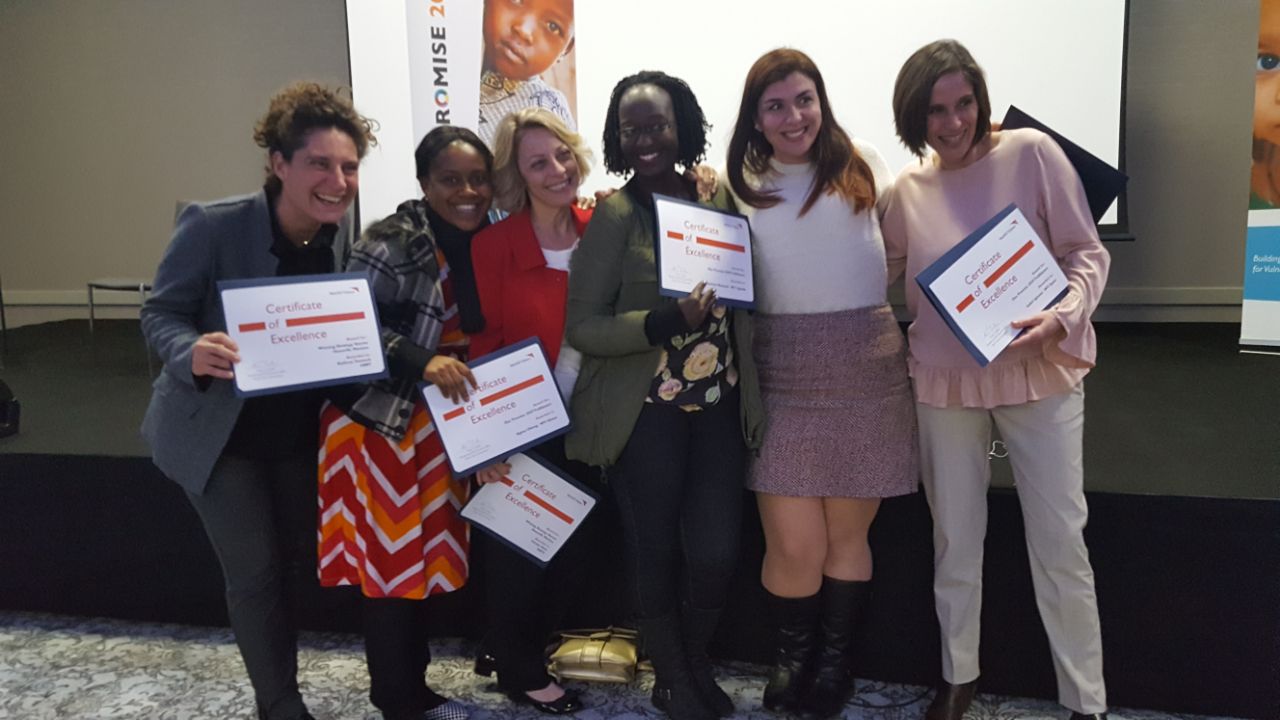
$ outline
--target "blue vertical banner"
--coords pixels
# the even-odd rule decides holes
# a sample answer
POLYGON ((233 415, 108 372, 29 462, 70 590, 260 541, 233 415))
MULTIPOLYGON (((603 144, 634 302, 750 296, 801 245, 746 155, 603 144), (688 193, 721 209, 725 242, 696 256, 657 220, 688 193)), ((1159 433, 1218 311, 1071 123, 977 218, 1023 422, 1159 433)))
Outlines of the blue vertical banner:
POLYGON ((1255 225, 1255 223, 1280 221, 1280 210, 1264 211, 1253 209, 1250 213, 1250 225, 1247 232, 1243 289, 1242 319, 1240 343, 1244 345, 1273 346, 1280 347, 1280 225, 1255 225))

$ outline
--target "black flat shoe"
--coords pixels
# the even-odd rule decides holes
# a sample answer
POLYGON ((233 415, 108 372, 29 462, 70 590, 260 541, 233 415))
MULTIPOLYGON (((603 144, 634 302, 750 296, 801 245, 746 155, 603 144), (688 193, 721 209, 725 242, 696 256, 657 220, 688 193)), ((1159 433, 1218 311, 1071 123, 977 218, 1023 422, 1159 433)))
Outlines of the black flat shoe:
POLYGON ((553 715, 562 715, 575 713, 584 707, 579 694, 573 690, 565 689, 562 696, 553 701, 546 702, 535 700, 524 692, 511 692, 507 693, 512 702, 518 705, 528 705, 542 713, 553 715))
POLYGON ((1070 720, 1108 720, 1108 716, 1107 712, 1095 713, 1087 714, 1073 711, 1070 720))

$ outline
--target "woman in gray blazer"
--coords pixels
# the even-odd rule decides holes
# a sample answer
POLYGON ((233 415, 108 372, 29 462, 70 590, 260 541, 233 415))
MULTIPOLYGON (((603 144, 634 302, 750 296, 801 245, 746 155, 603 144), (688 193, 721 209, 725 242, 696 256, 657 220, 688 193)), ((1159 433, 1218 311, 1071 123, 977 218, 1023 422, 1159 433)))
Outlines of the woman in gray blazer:
POLYGON ((298 83, 276 94, 255 129, 254 141, 267 152, 268 172, 263 189, 253 194, 191 205, 182 213, 141 314, 143 333, 163 362, 142 427, 157 466, 184 489, 202 521, 223 569, 230 621, 255 694, 260 720, 310 720, 297 686, 296 631, 287 598, 291 571, 314 579, 316 477, 319 395, 311 390, 241 399, 234 394, 232 379, 239 349, 226 331, 216 282, 223 280, 331 273, 342 268, 351 238, 346 216, 357 191, 360 160, 374 141, 371 122, 356 112, 347 98, 315 83, 298 83))

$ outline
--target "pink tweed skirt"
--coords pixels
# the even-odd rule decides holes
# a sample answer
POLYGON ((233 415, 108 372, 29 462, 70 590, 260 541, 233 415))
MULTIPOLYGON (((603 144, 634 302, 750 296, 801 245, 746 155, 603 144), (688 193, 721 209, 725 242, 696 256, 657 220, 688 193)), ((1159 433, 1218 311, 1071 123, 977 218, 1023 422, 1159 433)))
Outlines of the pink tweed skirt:
POLYGON ((798 315, 754 315, 754 351, 766 416, 766 429, 760 453, 751 463, 747 485, 753 491, 783 496, 877 498, 908 494, 917 490, 919 459, 914 402, 907 370, 905 340, 888 305, 844 311, 798 315))

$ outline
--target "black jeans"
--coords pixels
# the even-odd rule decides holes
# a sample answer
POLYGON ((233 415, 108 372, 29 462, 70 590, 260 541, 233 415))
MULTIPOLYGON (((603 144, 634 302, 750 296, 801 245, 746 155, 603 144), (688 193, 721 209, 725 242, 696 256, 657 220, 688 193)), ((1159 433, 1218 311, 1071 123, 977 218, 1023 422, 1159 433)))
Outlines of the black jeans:
POLYGON ((239 650, 254 690, 260 717, 270 720, 300 718, 306 711, 297 686, 297 631, 292 605, 292 588, 299 582, 316 583, 316 522, 317 488, 315 453, 279 460, 260 460, 224 455, 216 462, 203 495, 187 494, 203 523, 221 565, 224 576, 228 614, 239 650))
POLYGON ((698 609, 722 608, 738 554, 746 456, 739 416, 739 394, 735 389, 714 406, 697 412, 685 412, 676 407, 646 403, 616 465, 609 469, 607 481, 616 499, 640 618, 654 618, 677 611, 681 600, 698 609))
MULTIPOLYGON (((545 568, 541 568, 526 557, 481 531, 476 532, 477 540, 483 544, 489 629, 487 643, 496 660, 499 686, 507 692, 523 692, 544 688, 552 680, 545 670, 544 649, 550 633, 560 627, 566 612, 587 586, 599 576, 598 568, 589 567, 592 548, 605 537, 606 523, 601 522, 605 510, 603 501, 598 504, 545 568)), ((534 453, 594 492, 600 492, 599 471, 580 462, 566 460, 562 436, 543 443, 533 449, 534 453)))

